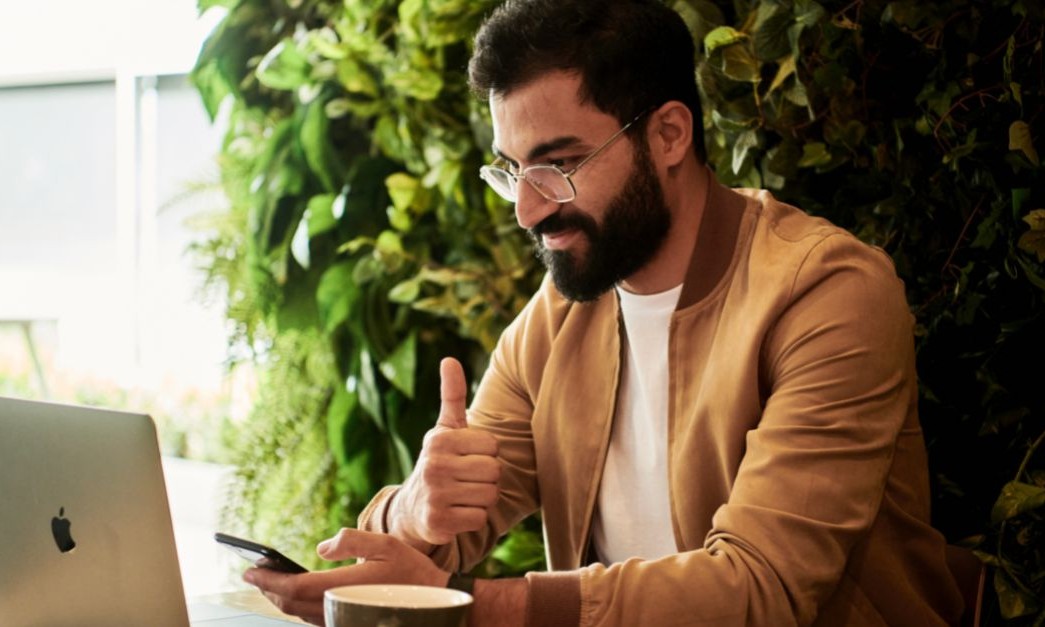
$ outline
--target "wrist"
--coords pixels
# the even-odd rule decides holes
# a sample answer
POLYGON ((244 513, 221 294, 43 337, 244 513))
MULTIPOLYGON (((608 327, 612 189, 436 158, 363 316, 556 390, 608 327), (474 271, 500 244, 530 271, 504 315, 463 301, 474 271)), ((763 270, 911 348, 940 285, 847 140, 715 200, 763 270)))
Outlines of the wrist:
POLYGON ((428 556, 434 550, 435 545, 429 543, 418 535, 410 524, 410 517, 403 511, 402 502, 407 486, 404 485, 394 494, 385 513, 384 525, 386 533, 393 536, 428 556))

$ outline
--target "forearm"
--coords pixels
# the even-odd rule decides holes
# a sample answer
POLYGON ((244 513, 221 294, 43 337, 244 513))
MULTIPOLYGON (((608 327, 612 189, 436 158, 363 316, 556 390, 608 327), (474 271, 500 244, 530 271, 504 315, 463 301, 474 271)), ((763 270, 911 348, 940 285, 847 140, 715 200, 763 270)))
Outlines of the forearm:
POLYGON ((516 578, 515 579, 477 580, 473 592, 474 602, 468 621, 469 627, 523 627, 526 623, 526 614, 528 599, 528 585, 526 579, 516 578))

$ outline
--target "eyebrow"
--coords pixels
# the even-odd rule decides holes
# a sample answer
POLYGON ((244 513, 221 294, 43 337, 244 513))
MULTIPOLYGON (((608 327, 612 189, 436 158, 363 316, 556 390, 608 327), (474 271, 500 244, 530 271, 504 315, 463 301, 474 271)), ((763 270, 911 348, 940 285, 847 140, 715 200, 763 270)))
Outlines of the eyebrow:
MULTIPOLYGON (((583 143, 581 139, 575 136, 562 136, 539 144, 530 150, 526 157, 527 162, 537 161, 548 154, 564 148, 583 143)), ((517 162, 501 152, 497 146, 493 144, 492 151, 494 155, 511 163, 517 166, 517 162)))

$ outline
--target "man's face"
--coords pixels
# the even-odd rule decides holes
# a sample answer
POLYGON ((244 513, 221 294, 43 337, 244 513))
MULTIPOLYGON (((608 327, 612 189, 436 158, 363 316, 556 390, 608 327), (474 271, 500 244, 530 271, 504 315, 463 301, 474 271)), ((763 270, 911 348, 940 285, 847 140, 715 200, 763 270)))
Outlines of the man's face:
MULTIPOLYGON (((548 268, 560 293, 574 301, 593 300, 643 267, 659 249, 670 227, 672 219, 644 139, 623 137, 585 164, 572 178, 578 194, 573 201, 561 204, 545 199, 527 183, 520 181, 516 213, 518 222, 535 240, 539 257, 548 268)), ((514 171, 536 164, 554 164, 568 172, 621 128, 620 121, 588 104, 580 104, 576 96, 580 78, 565 73, 552 73, 491 101, 496 152, 510 162, 514 171)))

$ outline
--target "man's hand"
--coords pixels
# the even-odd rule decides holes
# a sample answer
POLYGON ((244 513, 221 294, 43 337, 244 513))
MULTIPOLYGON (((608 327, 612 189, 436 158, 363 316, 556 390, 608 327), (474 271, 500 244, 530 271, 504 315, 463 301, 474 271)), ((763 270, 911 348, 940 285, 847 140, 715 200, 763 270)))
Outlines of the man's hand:
POLYGON ((390 536, 343 528, 336 536, 320 544, 316 549, 320 556, 331 561, 359 558, 366 560, 355 565, 323 571, 292 575, 263 568, 250 568, 244 574, 244 580, 258 587, 273 604, 285 613, 297 616, 316 625, 324 625, 323 602, 325 590, 343 585, 366 584, 409 584, 445 587, 450 574, 439 569, 428 557, 390 536))
POLYGON ((462 366, 455 359, 447 358, 440 363, 441 389, 441 409, 436 426, 426 434, 421 452, 414 470, 394 498, 389 515, 389 532, 420 551, 429 553, 434 545, 447 544, 459 533, 481 529, 487 523, 487 510, 497 502, 501 468, 496 456, 498 451, 497 440, 490 433, 468 428, 465 407, 467 389, 462 366))

